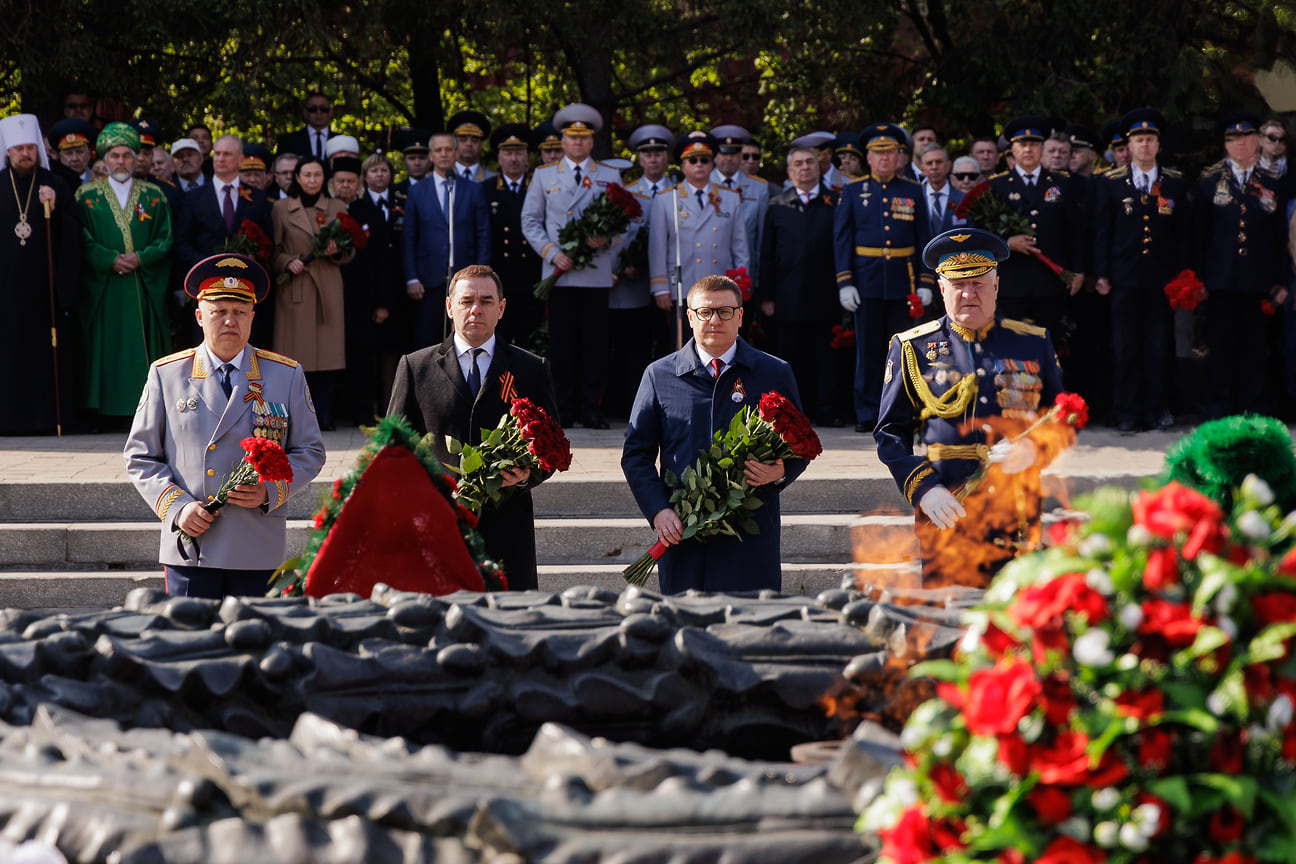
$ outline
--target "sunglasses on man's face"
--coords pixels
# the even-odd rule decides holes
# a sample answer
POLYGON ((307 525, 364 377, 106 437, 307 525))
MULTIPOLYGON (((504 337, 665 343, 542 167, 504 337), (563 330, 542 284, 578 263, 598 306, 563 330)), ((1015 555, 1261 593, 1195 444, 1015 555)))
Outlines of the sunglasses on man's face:
POLYGON ((955 172, 952 176, 961 181, 969 181, 977 179, 980 175, 976 173, 955 172))
POLYGON ((333 109, 328 105, 311 105, 306 107, 306 111, 309 113, 328 113, 333 109))
POLYGON ((742 161, 760 161, 762 155, 757 154, 746 153, 742 155, 742 161))
POLYGON ((1266 134, 1264 137, 1268 140, 1273 143, 1283 143, 1286 139, 1286 135, 1280 135, 1266 134))
POLYGON ((86 109, 91 107, 91 102, 69 102, 65 104, 65 108, 77 110, 80 109, 86 109))
POLYGON ((711 157, 697 156, 692 156, 684 158, 684 162, 688 164, 709 164, 713 161, 711 157))

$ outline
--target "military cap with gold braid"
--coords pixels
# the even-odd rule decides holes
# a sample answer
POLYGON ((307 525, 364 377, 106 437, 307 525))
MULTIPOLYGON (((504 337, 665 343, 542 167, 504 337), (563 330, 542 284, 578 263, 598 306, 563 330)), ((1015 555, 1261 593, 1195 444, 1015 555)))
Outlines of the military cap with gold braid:
POLYGON ((267 296, 270 285, 268 274, 259 263, 248 257, 232 253, 220 253, 201 260, 191 268, 184 280, 184 289, 188 295, 199 300, 236 300, 245 302, 258 303, 267 296))
POLYGON ((553 124, 557 131, 563 135, 582 136, 589 136, 594 134, 602 128, 602 117, 598 110, 589 105, 582 103, 572 103, 559 110, 553 118, 553 124))
POLYGON ((521 123, 506 123, 497 128, 490 137, 491 146, 495 151, 506 150, 525 150, 529 148, 531 133, 527 126, 521 123))
POLYGON ((1010 120, 1006 125, 1003 132, 1004 138, 1011 143, 1034 141, 1043 141, 1051 135, 1053 125, 1043 117, 1035 115, 1023 115, 1010 120))
POLYGON ((447 128, 450 133, 457 136, 470 136, 485 139, 490 135, 491 125, 483 113, 473 110, 463 110, 451 116, 447 123, 447 128))
POLYGON ((963 227, 949 230, 935 237, 928 243, 923 252, 923 263, 944 279, 953 280, 972 278, 996 270, 997 264, 1009 258, 1010 251, 1003 239, 988 231, 963 227))
POLYGON ((713 136, 703 130, 694 130, 681 136, 675 141, 674 154, 676 161, 681 160, 689 156, 713 156, 718 148, 717 143, 713 136))
POLYGON ((60 150, 68 149, 84 145, 89 146, 94 142, 98 132, 90 123, 74 118, 67 118, 58 122, 49 131, 49 141, 60 150))
POLYGON ((890 123, 877 123, 864 128, 860 134, 860 139, 867 151, 882 151, 895 150, 905 146, 907 141, 907 136, 900 127, 890 123))
POLYGON ((272 161, 272 157, 268 149, 262 145, 254 143, 246 143, 243 148, 244 154, 240 166, 240 170, 266 170, 272 161))

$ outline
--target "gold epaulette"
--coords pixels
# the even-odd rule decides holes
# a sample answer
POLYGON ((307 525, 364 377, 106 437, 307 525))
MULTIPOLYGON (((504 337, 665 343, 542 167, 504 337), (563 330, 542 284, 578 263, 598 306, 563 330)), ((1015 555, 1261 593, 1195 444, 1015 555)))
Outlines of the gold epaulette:
POLYGON ((712 183, 713 188, 720 190, 720 191, 735 194, 741 194, 741 190, 738 188, 722 186, 714 183, 712 183))
POLYGON ((1181 171, 1177 169, 1168 167, 1162 167, 1158 169, 1164 176, 1179 179, 1183 178, 1183 175, 1181 171))
POLYGON ((1047 334, 1046 328, 1015 319, 1004 318, 1000 320, 1000 324, 1010 331, 1023 335, 1030 335, 1044 338, 1047 334))
POLYGON ((1203 169, 1201 177, 1210 176, 1223 173, 1228 169, 1227 160, 1221 160, 1203 169))
POLYGON ((634 196, 646 200, 651 200, 650 196, 628 189, 627 190, 634 196))
POLYGON ((939 319, 920 324, 896 335, 897 339, 903 342, 935 331, 940 329, 941 323, 939 319))
POLYGON ((1127 165, 1122 167, 1114 168, 1108 170, 1102 175, 1110 179, 1123 179, 1129 175, 1129 169, 1127 165))
POLYGON ((180 360, 191 358, 195 354, 196 348, 188 348, 163 357, 155 361, 153 365, 158 367, 180 360))
POLYGON ((562 160, 562 156, 560 158, 551 162, 542 163, 539 167, 540 168, 555 166, 560 164, 562 160))
POLYGON ((1070 172, 1066 170, 1050 170, 1049 173, 1054 176, 1059 176, 1063 178, 1070 178, 1070 172))
POLYGON ((867 175, 863 176, 848 179, 844 186, 850 186, 868 179, 867 175))
POLYGON ((1007 170, 991 175, 989 179, 998 179, 1004 177, 1009 176, 1011 172, 1007 170))
POLYGON ((756 182, 767 185, 768 181, 758 175, 747 175, 748 180, 756 182))
POLYGON ((268 360, 282 364, 291 368, 295 368, 299 365, 298 361, 280 354, 264 349, 255 349, 255 353, 258 358, 268 360))

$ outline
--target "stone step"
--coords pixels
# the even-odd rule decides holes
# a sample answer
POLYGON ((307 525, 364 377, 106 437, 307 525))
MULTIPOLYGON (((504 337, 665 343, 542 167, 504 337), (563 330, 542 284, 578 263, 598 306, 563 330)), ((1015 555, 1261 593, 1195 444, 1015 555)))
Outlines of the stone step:
MULTIPOLYGON (((71 566, 131 566, 156 562, 159 546, 159 525, 155 522, 45 522, 0 524, 0 567, 71 566)), ((592 563, 607 564, 628 564, 644 553, 656 538, 642 517, 578 517, 562 519, 540 518, 536 520, 537 560, 550 564, 592 563)), ((795 514, 783 514, 781 548, 783 560, 819 562, 851 559, 851 527, 862 520, 853 514, 795 514)), ((304 546, 311 523, 306 520, 288 520, 288 548, 294 554, 304 546)))
MULTIPOLYGON (((41 522, 127 522, 152 520, 153 514, 129 482, 123 479, 97 482, 32 482, 0 484, 0 523, 41 522)), ((780 498, 783 513, 865 513, 904 505, 891 476, 880 471, 836 476, 817 476, 813 465, 811 471, 791 485, 780 498)), ((533 493, 538 517, 637 516, 639 512, 628 487, 621 479, 580 480, 562 474, 538 487, 533 493)), ((1103 472, 1083 473, 1083 466, 1072 466, 1068 474, 1048 473, 1051 495, 1061 499, 1110 483, 1133 489, 1144 474, 1103 472)), ((331 487, 332 481, 314 483, 294 496, 288 505, 290 519, 309 519, 331 487)))
MULTIPOLYGON (((0 608, 84 608, 110 608, 121 604, 129 591, 137 587, 165 588, 161 568, 155 567, 125 570, 60 570, 0 572, 0 608)), ((538 576, 540 589, 558 592, 577 585, 589 585, 620 592, 625 586, 621 573, 622 565, 540 565, 538 576)), ((854 572, 866 572, 866 568, 844 563, 785 563, 783 567, 783 593, 810 596, 841 586, 843 578, 854 572)), ((656 592, 659 587, 655 571, 644 587, 656 592)), ((913 579, 917 579, 917 567, 911 569, 913 579)))

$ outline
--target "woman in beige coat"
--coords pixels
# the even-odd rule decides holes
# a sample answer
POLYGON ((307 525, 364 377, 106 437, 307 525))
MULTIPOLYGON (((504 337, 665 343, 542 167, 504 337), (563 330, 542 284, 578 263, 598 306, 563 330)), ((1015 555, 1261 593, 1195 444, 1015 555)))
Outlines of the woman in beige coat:
POLYGON ((321 256, 311 257, 312 241, 322 225, 333 221, 346 210, 345 203, 327 196, 324 166, 318 158, 310 157, 298 161, 287 197, 276 202, 273 209, 275 249, 273 268, 276 274, 287 273, 290 279, 277 287, 274 329, 274 350, 300 362, 304 368, 322 429, 333 429, 333 397, 340 371, 345 368, 344 298, 342 275, 339 266, 354 257, 354 249, 342 254, 332 240, 321 256))

